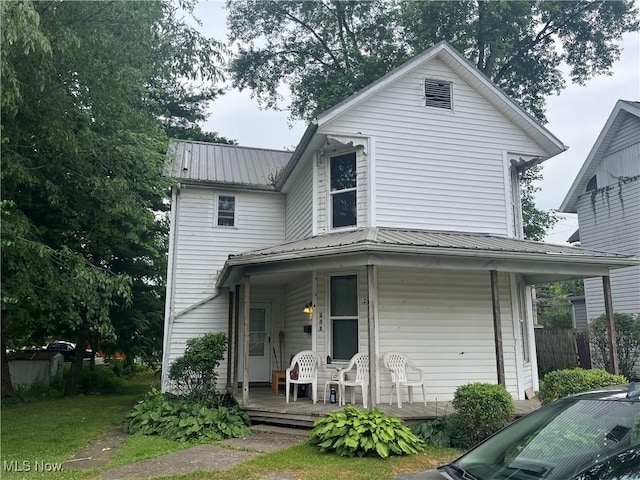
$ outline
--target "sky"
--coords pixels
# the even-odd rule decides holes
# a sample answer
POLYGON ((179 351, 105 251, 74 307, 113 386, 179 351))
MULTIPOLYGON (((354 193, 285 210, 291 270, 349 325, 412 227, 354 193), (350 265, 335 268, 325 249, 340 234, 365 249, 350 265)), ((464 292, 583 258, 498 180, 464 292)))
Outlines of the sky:
MULTIPOLYGON (((599 76, 590 80, 583 86, 572 84, 567 77, 567 86, 560 94, 548 98, 546 114, 548 122, 545 126, 570 149, 542 164, 544 180, 539 183, 540 190, 536 198, 537 207, 544 210, 558 209, 618 99, 640 101, 640 33, 636 32, 623 37, 621 58, 615 63, 610 76, 599 76)), ((240 145, 275 149, 294 148, 302 136, 306 126, 302 121, 291 122, 286 111, 260 110, 257 101, 251 98, 250 92, 229 89, 225 94, 211 104, 209 109, 210 117, 204 125, 204 130, 217 132, 226 137, 237 140, 240 145)), ((202 23, 201 32, 220 41, 227 42, 226 15, 223 2, 202 2, 197 5, 194 14, 202 23)), ((576 215, 562 214, 563 218, 548 234, 545 241, 553 243, 565 243, 567 238, 578 228, 576 215)))

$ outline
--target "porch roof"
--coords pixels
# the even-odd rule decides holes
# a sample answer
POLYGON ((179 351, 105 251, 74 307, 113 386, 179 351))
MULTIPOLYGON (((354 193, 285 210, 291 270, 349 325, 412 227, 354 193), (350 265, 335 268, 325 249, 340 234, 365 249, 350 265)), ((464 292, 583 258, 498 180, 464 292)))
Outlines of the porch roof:
POLYGON ((251 275, 311 269, 333 268, 367 264, 409 266, 432 268, 509 271, 523 273, 528 283, 538 283, 569 278, 579 278, 608 275, 609 269, 636 265, 640 265, 640 258, 567 246, 483 234, 442 232, 372 227, 311 237, 229 256, 218 278, 217 287, 234 285, 244 273, 251 275))

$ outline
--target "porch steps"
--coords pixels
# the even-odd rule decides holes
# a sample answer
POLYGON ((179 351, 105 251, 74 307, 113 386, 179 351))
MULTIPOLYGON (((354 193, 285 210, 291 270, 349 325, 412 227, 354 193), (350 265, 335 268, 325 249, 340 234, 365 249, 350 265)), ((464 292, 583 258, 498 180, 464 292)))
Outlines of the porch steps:
POLYGON ((320 414, 312 414, 286 413, 274 411, 267 411, 263 409, 258 409, 246 408, 245 411, 249 417, 252 425, 257 424, 268 424, 289 427, 293 426, 298 428, 311 429, 313 428, 313 423, 324 415, 320 414))

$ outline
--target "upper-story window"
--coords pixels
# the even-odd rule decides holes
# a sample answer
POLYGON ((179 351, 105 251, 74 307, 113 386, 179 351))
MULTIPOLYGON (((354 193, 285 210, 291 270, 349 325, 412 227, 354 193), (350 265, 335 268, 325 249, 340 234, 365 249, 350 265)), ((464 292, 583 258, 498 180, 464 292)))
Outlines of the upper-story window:
POLYGON ((357 225, 357 195, 356 172, 356 152, 352 152, 336 156, 330 158, 330 176, 331 220, 331 228, 351 227, 357 225))
POLYGON ((219 226, 227 226, 231 227, 235 226, 235 196, 225 196, 221 195, 218 196, 217 209, 217 219, 216 224, 219 226))
POLYGON ((598 188, 597 183, 597 176, 595 175, 593 176, 592 176, 587 185, 585 191, 588 192, 595 190, 598 188))

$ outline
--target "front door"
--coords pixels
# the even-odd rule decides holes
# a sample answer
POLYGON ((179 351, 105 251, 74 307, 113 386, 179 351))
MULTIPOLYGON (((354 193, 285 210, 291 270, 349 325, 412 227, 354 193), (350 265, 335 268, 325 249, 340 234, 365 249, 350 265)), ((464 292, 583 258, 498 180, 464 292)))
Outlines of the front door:
POLYGON ((268 305, 253 304, 250 309, 249 346, 249 378, 250 382, 269 382, 271 378, 271 361, 270 314, 270 309, 268 305))

